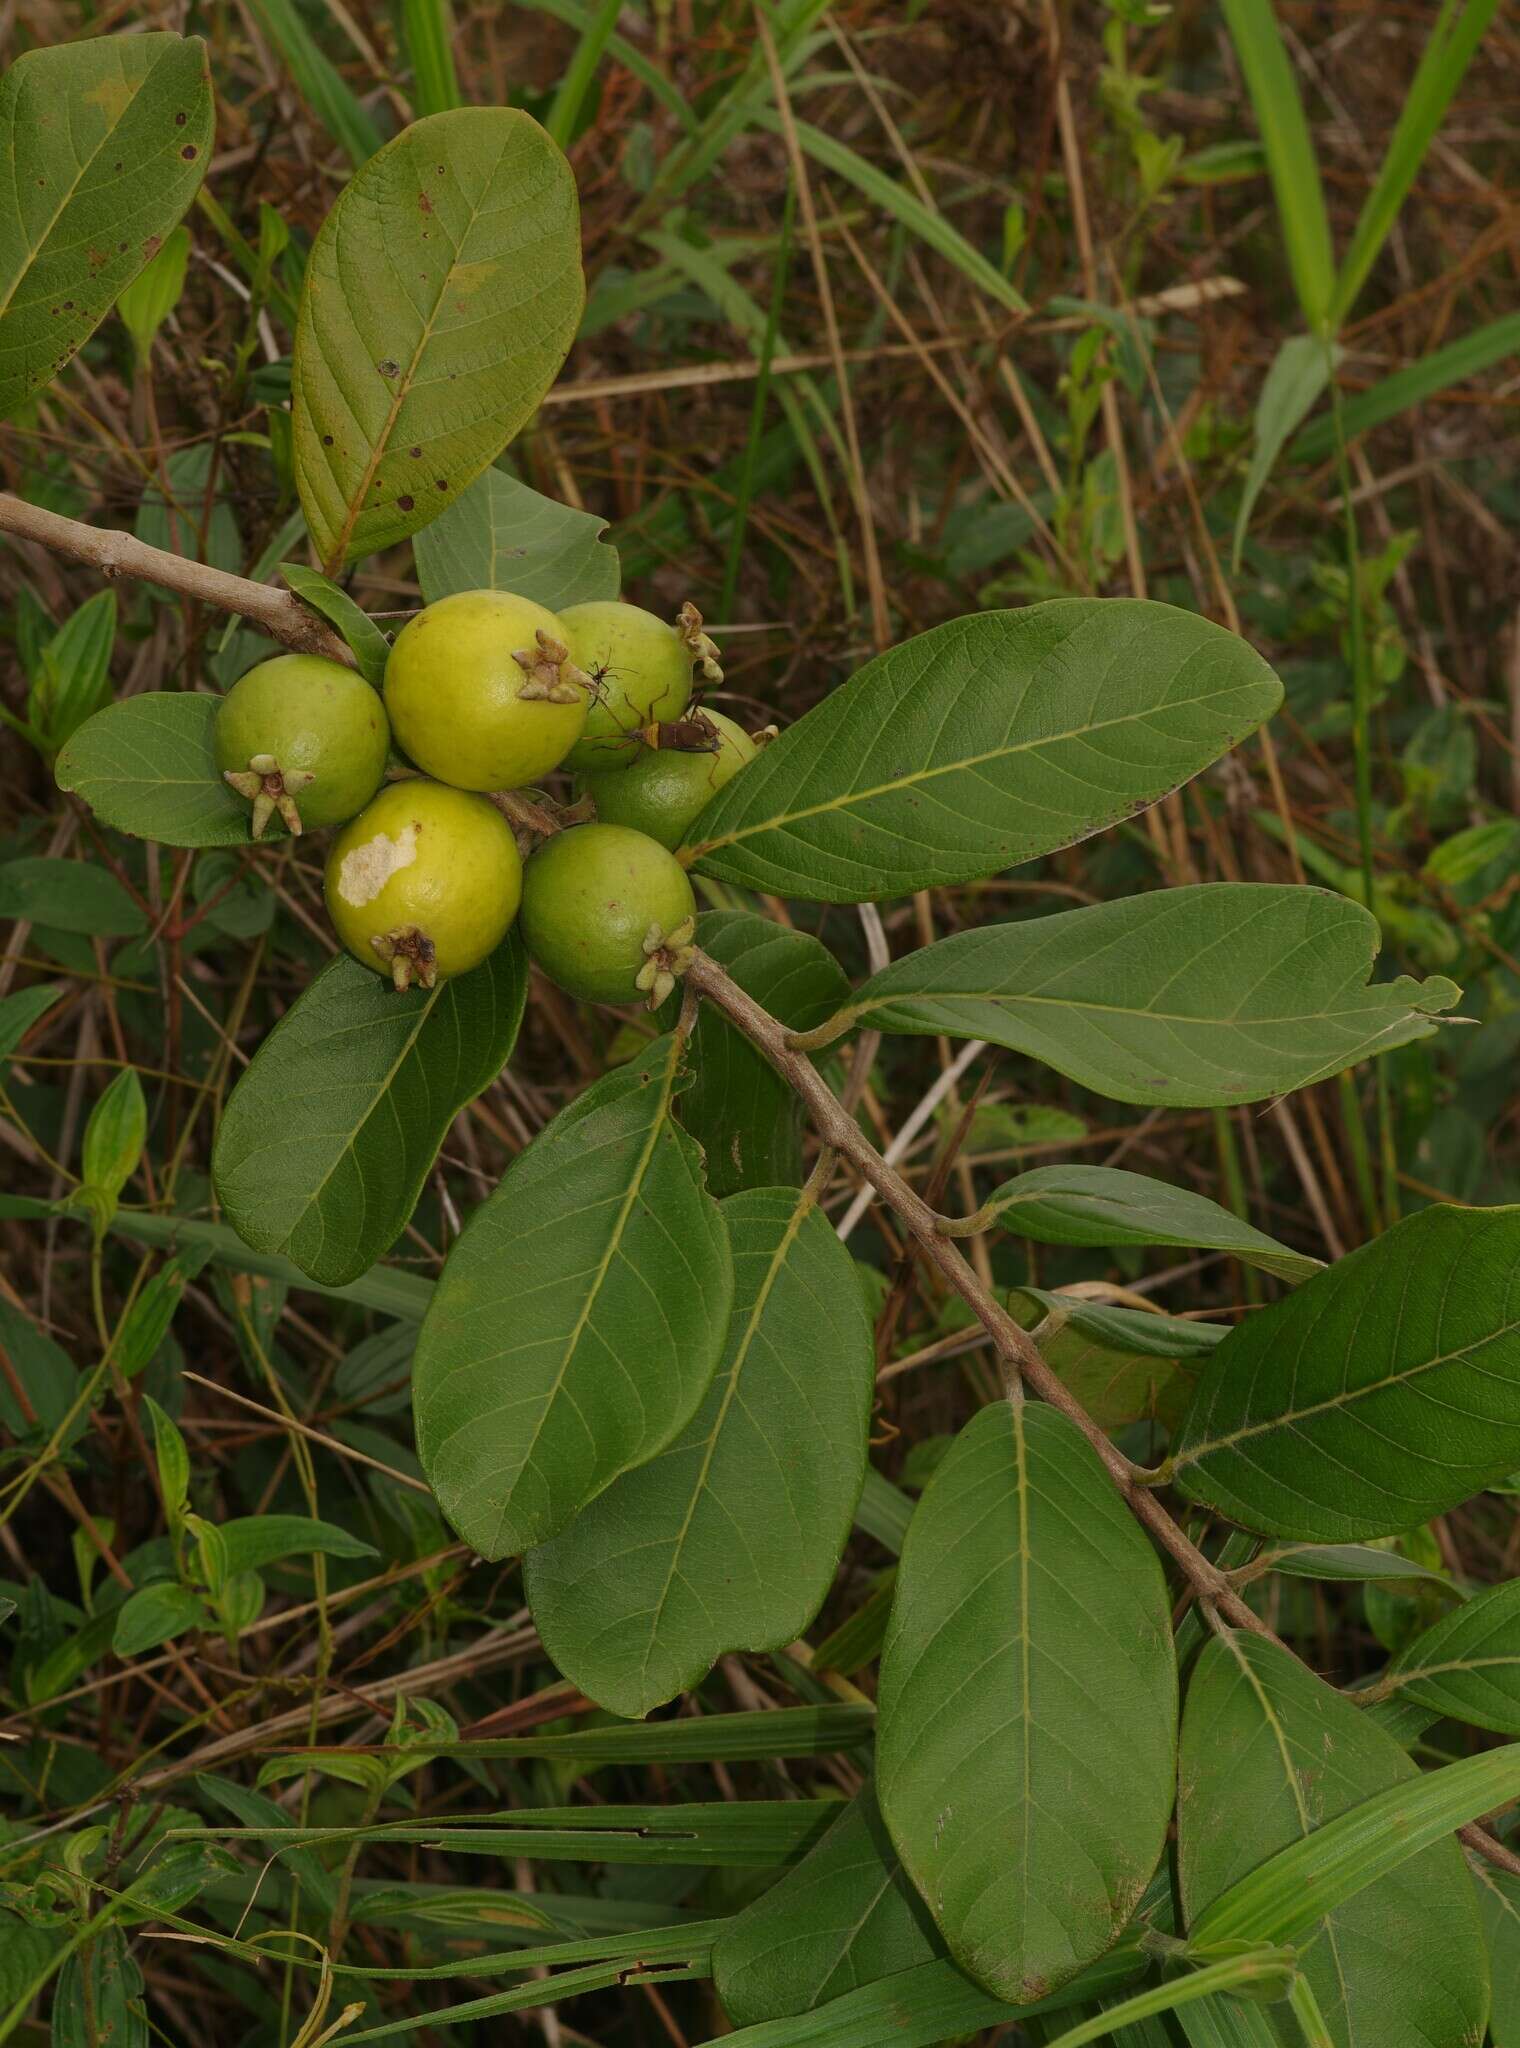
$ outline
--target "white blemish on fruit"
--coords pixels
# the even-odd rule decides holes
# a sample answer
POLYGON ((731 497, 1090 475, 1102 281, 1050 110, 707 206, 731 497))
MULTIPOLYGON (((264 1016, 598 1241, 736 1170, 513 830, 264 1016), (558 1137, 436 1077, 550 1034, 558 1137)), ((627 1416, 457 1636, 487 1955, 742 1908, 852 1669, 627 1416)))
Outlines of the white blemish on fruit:
POLYGON ((339 867, 338 892, 344 901, 357 908, 373 901, 396 872, 412 864, 417 858, 418 828, 410 821, 395 839, 382 832, 346 854, 339 867))

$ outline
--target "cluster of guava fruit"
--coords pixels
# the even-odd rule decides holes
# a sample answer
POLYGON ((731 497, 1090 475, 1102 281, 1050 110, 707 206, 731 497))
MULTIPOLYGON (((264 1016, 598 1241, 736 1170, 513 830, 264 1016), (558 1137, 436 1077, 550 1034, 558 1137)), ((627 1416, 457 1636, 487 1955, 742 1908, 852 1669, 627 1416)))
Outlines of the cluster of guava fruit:
POLYGON ((568 994, 601 1003, 662 1002, 689 956, 696 909, 690 881, 672 852, 711 796, 754 758, 760 743, 723 714, 690 707, 697 684, 722 681, 714 647, 690 604, 672 624, 621 600, 581 603, 558 614, 508 591, 459 592, 425 608, 401 629, 388 655, 382 696, 354 671, 319 656, 286 654, 259 665, 236 682, 217 712, 216 757, 225 782, 250 805, 255 839, 276 815, 290 832, 341 823, 326 862, 325 897, 338 935, 354 958, 403 989, 461 974, 483 962, 518 918, 531 957, 568 994), (493 798, 534 785, 557 768, 580 778, 574 814, 596 818, 550 833, 524 860, 511 824, 493 798))

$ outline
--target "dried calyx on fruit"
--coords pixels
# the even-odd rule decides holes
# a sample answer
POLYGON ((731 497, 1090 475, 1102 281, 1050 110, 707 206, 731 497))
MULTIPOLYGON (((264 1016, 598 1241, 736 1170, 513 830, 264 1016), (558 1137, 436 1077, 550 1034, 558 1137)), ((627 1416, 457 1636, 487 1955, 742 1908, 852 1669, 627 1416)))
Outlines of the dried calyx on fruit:
POLYGON ((373 796, 385 773, 390 727, 379 696, 359 675, 338 663, 313 655, 287 654, 259 664, 234 684, 217 711, 214 739, 215 758, 225 782, 251 806, 251 835, 259 840, 276 814, 291 833, 348 820, 373 796))
POLYGON ((399 991, 418 983, 427 988, 479 965, 504 938, 517 913, 522 893, 522 863, 510 826, 488 799, 420 778, 410 778, 387 787, 333 842, 325 874, 326 901, 338 935, 355 959, 376 972, 388 974, 399 991))
POLYGON ((679 720, 692 698, 694 686, 722 681, 715 645, 702 629, 701 615, 692 604, 685 604, 673 625, 636 606, 613 599, 570 606, 559 615, 560 628, 574 664, 590 675, 594 696, 584 733, 565 758, 565 766, 584 772, 625 767, 637 754, 639 732, 654 724, 679 720))
POLYGON ((385 699, 397 743, 423 772, 457 788, 478 791, 509 790, 533 783, 559 765, 583 732, 592 703, 592 681, 577 664, 559 618, 533 601, 494 589, 452 594, 423 610, 398 633, 386 667, 385 699))
POLYGON ((655 1008, 690 962, 696 906, 690 882, 670 853, 644 834, 617 825, 593 824, 562 831, 541 845, 528 860, 523 876, 522 933, 531 955, 552 981, 575 997, 600 1003, 629 1004, 643 997, 655 1008))
POLYGON ((719 790, 755 758, 761 746, 774 734, 774 727, 753 737, 726 715, 705 709, 673 728, 661 727, 655 737, 659 743, 641 745, 629 766, 586 776, 582 785, 595 804, 598 820, 639 830, 671 850, 683 843, 689 827, 719 790))

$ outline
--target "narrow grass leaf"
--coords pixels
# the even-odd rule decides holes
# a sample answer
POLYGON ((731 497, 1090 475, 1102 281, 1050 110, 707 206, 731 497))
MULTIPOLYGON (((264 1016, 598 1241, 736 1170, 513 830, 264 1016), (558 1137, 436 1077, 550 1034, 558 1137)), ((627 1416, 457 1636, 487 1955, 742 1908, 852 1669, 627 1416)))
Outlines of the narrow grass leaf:
POLYGON ((1311 331, 1322 334, 1327 326, 1336 283, 1334 256, 1324 195, 1303 105, 1271 0, 1222 0, 1222 9, 1246 83, 1266 151, 1279 223, 1301 310, 1311 331))
POLYGON ((383 138, 374 121, 323 50, 293 0, 250 0, 253 14, 275 48, 296 87, 329 137, 339 145, 357 169, 381 148, 383 138))
MULTIPOLYGON (((836 137, 805 121, 793 121, 799 145, 817 162, 849 182, 923 244, 945 258, 990 299, 1011 313, 1028 312, 1027 302, 1013 284, 943 216, 836 137)), ((777 136, 785 132, 780 116, 771 110, 758 115, 756 125, 777 136)))
POLYGON ((1234 528, 1232 563, 1237 570, 1254 506, 1275 465, 1282 448, 1326 388, 1341 353, 1321 335, 1288 337, 1279 347, 1263 383, 1255 411, 1252 452, 1234 528))
POLYGON ((449 111, 463 104, 453 59, 452 47, 455 29, 450 0, 401 0, 400 20, 402 36, 412 72, 412 98, 415 114, 423 116, 449 111))
POLYGON ((1143 808, 1194 775, 1270 716, 1282 699, 1278 677, 1244 641, 1196 615, 1147 601, 1062 599, 1014 611, 991 611, 947 622, 879 656, 788 729, 701 812, 682 857, 722 880, 814 901, 855 902, 982 878, 1073 843, 1143 808))
POLYGON ((1350 314, 1481 41, 1498 11, 1499 0, 1444 0, 1413 81, 1404 95, 1401 111, 1374 184, 1365 201, 1336 282, 1330 310, 1331 324, 1338 329, 1350 314))
MULTIPOLYGON (((1341 407, 1343 430, 1349 440, 1395 418, 1432 397, 1520 354, 1520 312, 1493 321, 1378 381, 1365 391, 1346 396, 1341 407)), ((1310 423, 1291 443, 1290 456, 1295 461, 1318 462, 1333 454, 1335 445, 1335 420, 1328 416, 1310 423)))
POLYGON ((1520 1206, 1481 1210, 1434 1205, 1406 1219, 1231 1331, 1203 1373, 1174 1451, 1175 1480, 1190 1497, 1268 1535, 1331 1542, 1399 1533, 1444 1512, 1520 1465, 1520 1206))
POLYGON ((1046 1406, 997 1402, 972 1417, 931 1479, 906 1537, 879 1685, 878 1796, 892 1839, 957 1962, 997 1997, 1027 2002, 1042 1998, 1114 1943, 1146 1888, 1162 1852, 1173 1800, 1177 1680, 1166 1585, 1154 1551, 1118 1498, 1093 1449, 1069 1421, 1046 1406))

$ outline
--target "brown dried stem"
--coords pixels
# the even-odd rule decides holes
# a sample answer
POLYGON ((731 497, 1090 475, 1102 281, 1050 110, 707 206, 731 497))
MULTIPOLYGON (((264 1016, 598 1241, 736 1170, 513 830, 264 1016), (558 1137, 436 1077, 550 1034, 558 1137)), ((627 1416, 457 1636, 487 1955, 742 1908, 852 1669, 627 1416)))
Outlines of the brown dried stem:
POLYGON ((318 614, 286 590, 249 580, 152 546, 123 531, 97 527, 59 515, 8 493, 0 493, 0 531, 90 566, 109 581, 124 576, 153 583, 237 617, 294 651, 317 654, 352 667, 356 665, 348 646, 318 614))

